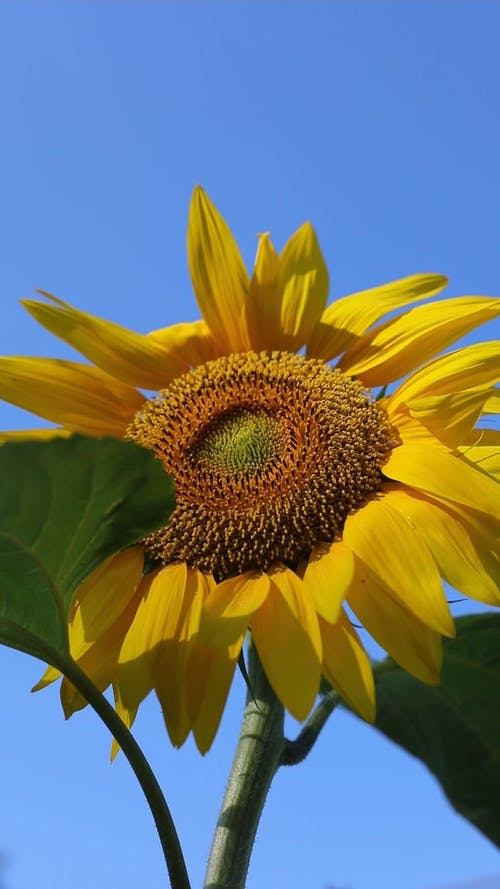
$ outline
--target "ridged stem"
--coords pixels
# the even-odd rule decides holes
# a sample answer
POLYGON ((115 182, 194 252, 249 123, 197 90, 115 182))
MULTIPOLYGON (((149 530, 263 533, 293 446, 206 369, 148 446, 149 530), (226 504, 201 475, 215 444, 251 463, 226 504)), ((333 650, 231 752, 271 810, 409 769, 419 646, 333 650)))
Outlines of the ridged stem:
POLYGON ((248 668, 249 686, 241 732, 227 788, 218 821, 209 858, 204 889, 244 889, 251 854, 260 817, 269 788, 279 765, 285 742, 283 734, 283 708, 270 686, 253 647, 250 643, 248 668))

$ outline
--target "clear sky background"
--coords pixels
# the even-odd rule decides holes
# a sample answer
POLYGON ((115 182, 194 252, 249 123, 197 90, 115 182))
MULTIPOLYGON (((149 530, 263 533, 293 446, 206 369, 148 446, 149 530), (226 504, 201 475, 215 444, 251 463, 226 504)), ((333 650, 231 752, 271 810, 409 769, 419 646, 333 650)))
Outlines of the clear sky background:
MULTIPOLYGON (((0 13, 0 257, 1 353, 74 357, 70 350, 36 325, 16 302, 39 286, 87 310, 142 331, 199 316, 186 270, 185 231, 191 188, 200 181, 228 220, 250 266, 259 231, 270 230, 278 248, 304 219, 313 221, 330 268, 332 298, 414 272, 441 272, 451 276, 450 294, 499 294, 500 4, 493 2, 377 2, 157 2, 2 0, 0 13)), ((278 774, 260 826, 247 889, 419 889, 500 887, 499 851, 450 809, 439 787, 424 767, 351 715, 335 713, 306 763, 278 774)), ((0 734, 0 849, 7 862, 2 874, 6 889, 158 889, 167 885, 153 823, 125 759, 108 764, 109 737, 95 716, 85 711, 64 723, 55 688, 30 696, 43 665, 4 648, 0 652, 1 729, 0 734)), ((219 734, 211 752, 202 759, 189 741, 180 752, 170 748, 156 701, 148 699, 136 723, 136 733, 163 785, 182 839, 194 889, 201 886, 210 841, 237 737, 244 687, 238 676, 219 734)), ((0 405, 0 428, 31 426, 34 421, 15 409, 0 405)), ((491 338, 500 333, 498 326, 468 338, 491 338)))

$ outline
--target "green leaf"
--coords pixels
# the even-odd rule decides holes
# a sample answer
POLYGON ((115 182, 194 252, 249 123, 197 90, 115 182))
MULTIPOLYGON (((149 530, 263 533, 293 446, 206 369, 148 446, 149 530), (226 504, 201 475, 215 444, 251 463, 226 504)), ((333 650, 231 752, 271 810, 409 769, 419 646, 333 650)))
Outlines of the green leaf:
POLYGON ((436 776, 453 807, 494 843, 500 847, 500 614, 490 613, 456 619, 457 639, 444 641, 443 666, 440 686, 429 687, 409 675, 387 658, 376 670, 377 694, 377 728, 392 740, 423 761, 436 776))
POLYGON ((79 436, 45 442, 22 442, 5 444, 0 449, 0 642, 42 658, 60 669, 68 658, 67 613, 75 589, 100 563, 166 523, 174 505, 174 489, 172 480, 151 452, 132 442, 108 438, 98 440, 79 436))

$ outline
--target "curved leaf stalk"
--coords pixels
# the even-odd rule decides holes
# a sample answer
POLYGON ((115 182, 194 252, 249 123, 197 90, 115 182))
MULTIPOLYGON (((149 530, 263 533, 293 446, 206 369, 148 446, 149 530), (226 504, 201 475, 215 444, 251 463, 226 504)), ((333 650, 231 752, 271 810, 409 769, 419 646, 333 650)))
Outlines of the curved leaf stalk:
POLYGON ((119 744, 133 771, 142 789, 152 813, 165 859, 172 889, 190 889, 190 883, 178 835, 167 803, 155 776, 141 749, 112 706, 74 662, 69 662, 65 659, 59 668, 82 694, 107 727, 119 744))
POLYGON ((340 702, 340 698, 336 691, 330 688, 327 692, 323 694, 320 702, 303 726, 297 738, 292 741, 286 740, 280 759, 280 765, 287 766, 299 764, 306 758, 318 738, 320 733, 329 717, 340 702))

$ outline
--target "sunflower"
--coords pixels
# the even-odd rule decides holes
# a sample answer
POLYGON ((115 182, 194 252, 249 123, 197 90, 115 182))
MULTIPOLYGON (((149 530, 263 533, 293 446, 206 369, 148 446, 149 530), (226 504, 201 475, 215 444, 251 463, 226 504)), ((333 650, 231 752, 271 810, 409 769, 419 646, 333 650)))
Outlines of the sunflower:
MULTIPOLYGON (((267 233, 260 235, 253 273, 250 279, 229 228, 203 191, 197 187, 191 204, 187 242, 191 277, 203 320, 170 326, 142 335, 78 310, 45 292, 44 301, 24 300, 24 306, 36 320, 79 351, 91 364, 40 358, 0 358, 0 397, 59 425, 58 429, 12 433, 10 437, 47 437, 72 433, 129 438, 152 450, 175 480, 177 503, 169 524, 99 567, 77 590, 69 616, 71 654, 101 691, 113 684, 116 709, 130 727, 144 698, 155 689, 173 745, 180 746, 191 731, 201 752, 208 750, 215 735, 246 633, 251 632, 261 663, 278 698, 298 721, 307 717, 317 697, 322 675, 364 719, 374 720, 375 698, 371 665, 352 622, 355 618, 405 670, 427 683, 439 683, 442 636, 453 637, 454 629, 442 581, 484 603, 500 605, 498 547, 500 434, 478 420, 498 411, 499 343, 483 343, 440 354, 457 339, 500 313, 500 300, 477 296, 430 301, 448 282, 435 274, 415 275, 339 299, 327 306, 328 272, 312 226, 304 223, 278 255, 267 233)), ((76 689, 64 678, 60 692, 66 716, 86 705, 76 689)), ((37 688, 59 675, 50 667, 37 688)))

